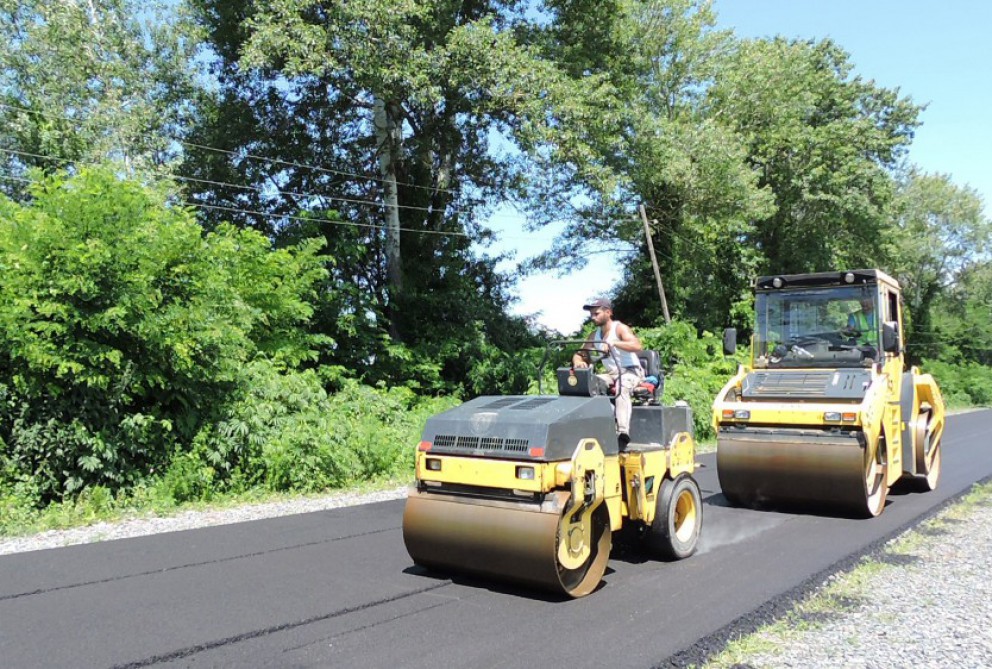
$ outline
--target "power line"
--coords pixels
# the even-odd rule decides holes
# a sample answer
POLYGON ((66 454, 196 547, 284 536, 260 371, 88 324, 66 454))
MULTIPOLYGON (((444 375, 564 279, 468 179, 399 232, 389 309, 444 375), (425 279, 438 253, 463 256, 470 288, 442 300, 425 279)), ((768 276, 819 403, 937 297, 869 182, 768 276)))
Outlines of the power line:
MULTIPOLYGON (((192 202, 185 200, 178 200, 179 205, 202 209, 217 210, 283 220, 316 221, 333 225, 379 230, 384 230, 388 226, 377 224, 366 224, 349 221, 341 221, 330 219, 257 211, 219 205, 214 205, 192 202)), ((468 238, 468 233, 450 231, 421 230, 410 228, 399 228, 404 232, 468 238)), ((4 173, 0 173, 0 179, 4 179, 33 184, 42 183, 37 180, 33 180, 4 173)))
MULTIPOLYGON (((379 207, 389 207, 386 203, 370 200, 309 193, 303 193, 283 190, 276 188, 267 189, 257 186, 244 185, 179 175, 169 175, 171 179, 187 182, 192 182, 243 190, 255 191, 261 194, 277 194, 297 198, 316 199, 356 204, 366 204, 379 207)), ((74 161, 64 158, 43 154, 28 152, 0 147, 0 152, 22 156, 48 160, 65 165, 71 165, 74 161)), ((408 205, 395 205, 400 209, 414 210, 428 212, 434 212, 433 208, 408 205)), ((470 215, 469 212, 455 209, 453 213, 470 215)))
MULTIPOLYGON (((349 221, 344 221, 286 214, 278 214, 242 209, 220 205, 213 205, 181 201, 183 205, 197 208, 232 212, 271 218, 305 221, 318 221, 329 224, 378 230, 386 230, 388 226, 381 224, 366 224, 349 221)), ((403 232, 467 238, 470 236, 466 233, 450 231, 422 230, 402 227, 398 229, 403 232)))
MULTIPOLYGON (((306 198, 341 202, 359 205, 365 205, 381 208, 390 206, 380 201, 280 190, 276 188, 266 189, 261 187, 175 175, 163 175, 156 178, 160 181, 177 180, 254 191, 263 194, 270 193, 299 198, 306 198)), ((83 161, 75 161, 57 156, 0 147, 0 152, 51 161, 63 166, 74 164, 97 165, 83 161)), ((215 205, 187 202, 189 206, 228 211, 273 218, 295 218, 291 216, 215 205)), ((469 234, 450 231, 432 231, 407 228, 399 228, 403 232, 422 232, 428 234, 469 237, 469 234)), ((518 215, 503 215, 495 214, 487 220, 509 220, 521 222, 527 219, 518 215)), ((533 240, 534 234, 528 235, 500 235, 501 240, 533 240)), ((432 212, 430 208, 407 205, 396 205, 401 209, 432 212)), ((385 229, 385 226, 355 223, 356 226, 374 229, 385 229)), ((455 209, 452 213, 474 216, 471 212, 455 209)), ((38 183, 32 180, 18 179, 27 183, 38 183)), ((341 220, 340 224, 344 225, 348 223, 341 220)), ((0 107, 6 106, 0 103, 0 107)))
MULTIPOLYGON (((351 172, 279 159, 248 153, 241 154, 235 151, 213 147, 177 139, 169 138, 184 146, 192 147, 238 157, 242 156, 246 159, 256 160, 278 165, 284 165, 298 168, 309 169, 324 173, 381 182, 386 180, 381 177, 373 177, 351 172)), ((457 191, 413 184, 407 182, 397 181, 397 185, 406 187, 450 194, 456 196, 461 195, 457 191)))
MULTIPOLYGON (((164 136, 160 138, 185 146, 201 149, 237 157, 305 169, 309 169, 323 173, 344 176, 378 182, 384 182, 385 178, 377 177, 320 166, 268 157, 250 153, 242 153, 235 151, 187 141, 172 137, 164 136)), ((5 103, 0 103, 0 108, 32 114, 51 120, 55 119, 73 122, 78 122, 63 115, 52 115, 38 110, 34 110, 5 103)), ((407 182, 397 181, 397 185, 434 192, 445 193, 459 197, 460 193, 452 189, 435 188, 407 182)), ((147 134, 142 136, 156 138, 147 134)))

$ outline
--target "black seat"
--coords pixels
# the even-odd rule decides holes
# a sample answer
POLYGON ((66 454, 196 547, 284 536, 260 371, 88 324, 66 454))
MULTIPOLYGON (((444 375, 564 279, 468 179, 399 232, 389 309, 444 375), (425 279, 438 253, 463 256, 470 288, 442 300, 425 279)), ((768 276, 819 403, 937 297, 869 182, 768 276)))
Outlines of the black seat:
POLYGON ((644 371, 645 376, 653 376, 657 378, 658 382, 654 391, 648 399, 648 403, 655 404, 659 403, 663 394, 664 380, 664 373, 661 369, 659 352, 653 350, 643 350, 636 353, 638 358, 644 371))

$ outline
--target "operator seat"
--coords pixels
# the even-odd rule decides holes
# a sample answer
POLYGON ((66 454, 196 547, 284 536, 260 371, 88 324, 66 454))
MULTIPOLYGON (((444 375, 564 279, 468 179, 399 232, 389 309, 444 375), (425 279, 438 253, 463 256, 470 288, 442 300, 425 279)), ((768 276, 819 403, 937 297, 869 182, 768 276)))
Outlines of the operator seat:
MULTIPOLYGON (((648 393, 645 399, 646 403, 653 404, 659 404, 663 394, 664 384, 664 373, 661 369, 659 352, 653 350, 643 350, 636 353, 641 364, 645 377, 656 377, 657 383, 653 392, 648 393)), ((636 393, 638 389, 634 389, 636 394, 644 395, 644 393, 636 393)), ((640 390, 647 390, 645 387, 640 390)))

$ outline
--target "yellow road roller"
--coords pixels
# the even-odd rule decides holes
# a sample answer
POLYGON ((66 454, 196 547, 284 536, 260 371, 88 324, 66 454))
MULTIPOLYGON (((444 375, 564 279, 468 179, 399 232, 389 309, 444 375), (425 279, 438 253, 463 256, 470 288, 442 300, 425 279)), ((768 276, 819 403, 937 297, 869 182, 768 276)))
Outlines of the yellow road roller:
MULTIPOLYGON (((557 368, 558 395, 482 396, 428 419, 416 455, 415 483, 408 494, 403 521, 403 538, 414 563, 433 570, 460 572, 531 586, 578 598, 593 592, 603 579, 612 545, 612 535, 627 523, 655 556, 665 559, 682 559, 696 551, 702 522, 701 495, 692 475, 696 467, 693 420, 689 406, 661 406, 662 383, 640 393, 642 402, 633 408, 629 444, 620 449, 609 390, 590 369, 557 368)), ((655 350, 638 353, 647 374, 662 378, 655 350)), ((565 340, 553 345, 583 344, 565 340)))
MULTIPOLYGON (((720 484, 727 501, 738 506, 757 507, 785 505, 828 506, 856 516, 873 517, 883 512, 889 488, 902 478, 921 491, 937 487, 941 463, 941 437, 945 422, 945 406, 934 377, 905 366, 900 286, 893 278, 876 269, 758 277, 755 283, 755 325, 751 345, 751 360, 722 388, 713 405, 713 421, 718 437, 717 464, 720 484)), ((737 333, 732 329, 724 332, 724 353, 735 353, 737 333)))

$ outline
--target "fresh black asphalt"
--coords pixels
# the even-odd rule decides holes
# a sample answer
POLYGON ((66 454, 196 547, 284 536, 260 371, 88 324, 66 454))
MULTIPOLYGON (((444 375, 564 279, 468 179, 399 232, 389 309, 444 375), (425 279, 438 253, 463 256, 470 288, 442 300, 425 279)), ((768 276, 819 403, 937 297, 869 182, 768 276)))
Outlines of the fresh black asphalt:
POLYGON ((587 598, 567 600, 485 581, 424 572, 412 564, 403 546, 401 531, 403 501, 399 501, 0 557, 0 667, 111 667, 605 667, 683 666, 699 661, 729 638, 782 611, 792 598, 929 515, 992 474, 992 410, 951 416, 944 440, 942 481, 934 493, 891 493, 884 515, 871 521, 795 512, 741 510, 727 507, 719 491, 713 454, 699 457, 706 466, 697 474, 704 497, 704 526, 699 554, 678 563, 655 562, 622 543, 615 548, 603 586, 587 598))

